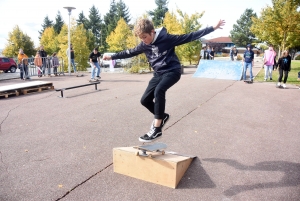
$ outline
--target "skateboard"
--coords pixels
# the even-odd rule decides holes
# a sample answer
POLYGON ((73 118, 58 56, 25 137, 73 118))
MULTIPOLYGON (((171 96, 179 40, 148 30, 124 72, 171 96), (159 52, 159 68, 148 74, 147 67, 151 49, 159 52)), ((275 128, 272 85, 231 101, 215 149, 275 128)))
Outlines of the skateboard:
POLYGON ((254 81, 248 80, 244 80, 245 83, 252 84, 253 82, 254 81))
POLYGON ((152 153, 154 153, 158 152, 162 154, 163 156, 165 153, 164 149, 168 148, 167 147, 167 145, 163 143, 153 143, 155 144, 147 145, 136 146, 132 147, 134 148, 139 150, 141 150, 136 152, 136 156, 142 156, 146 157, 153 158, 153 154, 152 153), (146 153, 149 152, 150 152, 150 153, 146 153))

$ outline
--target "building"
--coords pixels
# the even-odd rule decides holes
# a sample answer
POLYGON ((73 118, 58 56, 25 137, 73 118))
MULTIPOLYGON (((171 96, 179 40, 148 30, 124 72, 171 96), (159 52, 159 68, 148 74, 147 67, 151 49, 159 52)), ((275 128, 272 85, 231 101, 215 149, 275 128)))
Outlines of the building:
POLYGON ((203 46, 213 45, 211 46, 216 45, 224 47, 230 47, 234 46, 234 44, 231 39, 230 37, 217 37, 219 38, 207 39, 202 39, 202 41, 201 39, 203 46))

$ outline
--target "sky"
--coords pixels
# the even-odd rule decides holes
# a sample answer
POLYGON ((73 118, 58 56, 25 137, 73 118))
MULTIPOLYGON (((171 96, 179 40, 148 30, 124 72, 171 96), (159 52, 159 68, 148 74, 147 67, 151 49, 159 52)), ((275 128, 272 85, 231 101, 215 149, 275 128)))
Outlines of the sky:
MULTIPOLYGON (((3 49, 7 45, 8 33, 11 32, 16 25, 34 41, 36 47, 39 45, 39 32, 42 28, 43 21, 46 16, 51 20, 55 22, 55 18, 59 10, 64 21, 68 25, 69 17, 67 10, 63 8, 68 6, 77 8, 71 12, 71 18, 78 18, 79 13, 83 11, 84 15, 88 17, 90 8, 94 5, 98 9, 102 19, 105 14, 110 10, 110 0, 86 1, 76 0, 53 0, 49 1, 39 0, 28 0, 24 1, 18 0, 0 0, 0 23, 1 27, 0 32, 0 49, 3 49)), ((224 19, 227 23, 222 30, 216 30, 203 38, 210 39, 223 36, 229 36, 233 26, 247 8, 252 8, 257 15, 260 16, 261 9, 271 4, 271 0, 252 0, 250 1, 242 0, 168 0, 168 10, 176 12, 177 8, 190 15, 199 12, 197 13, 205 12, 202 18, 198 21, 202 24, 202 28, 215 25, 220 19, 224 19)), ((123 0, 123 1, 129 9, 132 23, 139 17, 148 11, 156 8, 155 0, 123 0)))

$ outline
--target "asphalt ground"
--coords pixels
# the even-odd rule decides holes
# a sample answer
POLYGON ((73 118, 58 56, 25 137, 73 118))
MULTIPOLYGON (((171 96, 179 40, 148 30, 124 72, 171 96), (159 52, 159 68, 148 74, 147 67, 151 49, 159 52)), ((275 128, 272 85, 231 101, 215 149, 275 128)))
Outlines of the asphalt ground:
MULTIPOLYGON (((140 98, 153 74, 101 73, 102 80, 97 91, 91 86, 65 91, 64 98, 59 98, 60 92, 50 91, 0 99, 0 201, 81 200, 216 200, 263 200, 288 201, 300 200, 300 133, 299 114, 300 104, 298 87, 289 85, 287 89, 278 89, 273 82, 256 82, 249 84, 239 81, 222 80, 199 78, 191 78, 197 68, 190 66, 185 69, 180 81, 167 91, 166 111, 172 116, 164 128, 162 141, 168 145, 167 150, 197 156, 181 180, 176 190, 122 175, 113 172, 112 148, 139 145, 138 137, 149 130, 153 117, 140 103, 140 98)), ((86 73, 84 77, 66 76, 43 78, 32 77, 32 80, 52 81, 56 89, 87 83, 90 75, 86 73)), ((25 82, 19 79, 0 80, 0 86, 25 82)), ((255 74, 260 70, 261 64, 258 60, 253 70, 255 74)))

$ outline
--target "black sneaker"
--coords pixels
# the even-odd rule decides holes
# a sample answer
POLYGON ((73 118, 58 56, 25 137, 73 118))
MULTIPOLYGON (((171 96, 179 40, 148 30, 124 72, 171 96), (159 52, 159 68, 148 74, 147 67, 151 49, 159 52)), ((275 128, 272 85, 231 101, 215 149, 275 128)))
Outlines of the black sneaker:
POLYGON ((140 142, 152 142, 156 140, 162 136, 161 128, 159 127, 155 127, 151 128, 149 132, 143 136, 142 135, 139 139, 140 142))
POLYGON ((96 76, 96 78, 101 79, 101 77, 100 76, 96 76))
POLYGON ((165 113, 161 123, 161 127, 160 125, 161 129, 162 129, 168 120, 169 120, 170 116, 169 114, 165 113))
MULTIPOLYGON (((166 113, 165 113, 161 123, 161 126, 160 126, 162 130, 163 127, 169 119, 170 117, 170 115, 166 113)), ((155 121, 154 119, 151 125, 150 129, 154 128, 154 121, 155 121)))
POLYGON ((272 78, 269 79, 272 80, 272 78))

